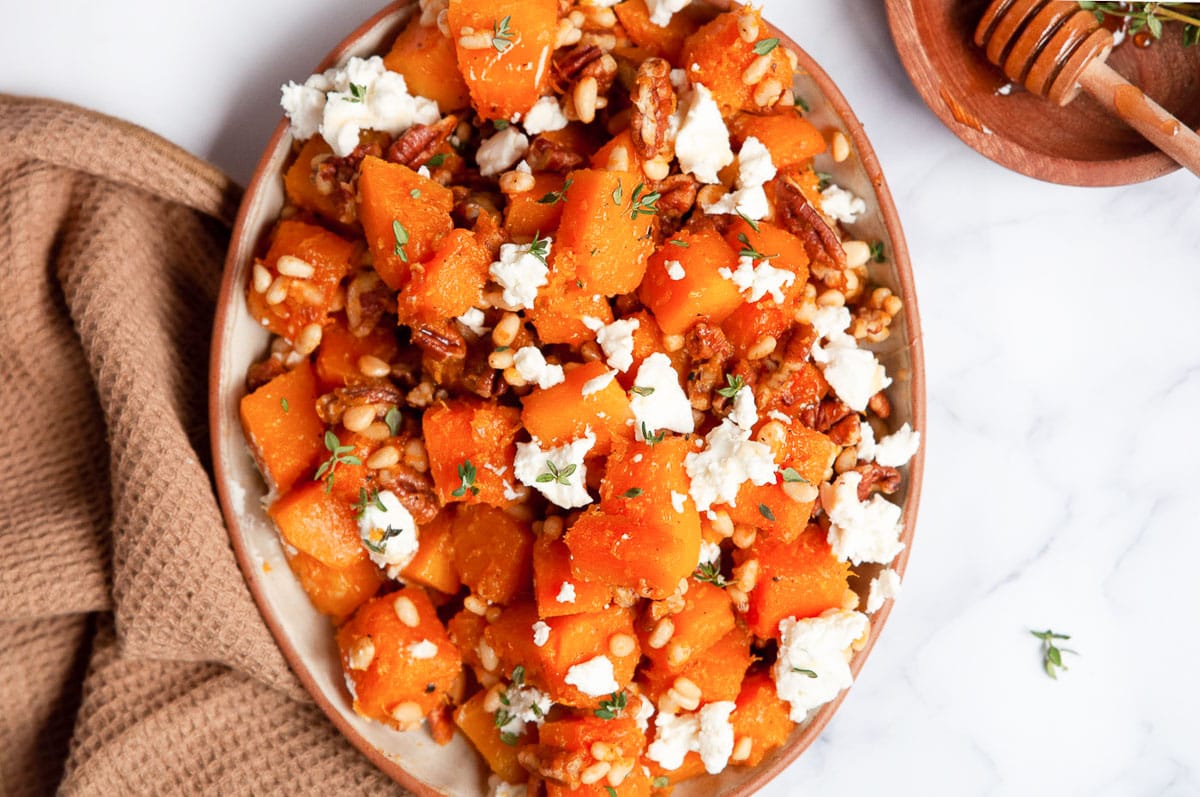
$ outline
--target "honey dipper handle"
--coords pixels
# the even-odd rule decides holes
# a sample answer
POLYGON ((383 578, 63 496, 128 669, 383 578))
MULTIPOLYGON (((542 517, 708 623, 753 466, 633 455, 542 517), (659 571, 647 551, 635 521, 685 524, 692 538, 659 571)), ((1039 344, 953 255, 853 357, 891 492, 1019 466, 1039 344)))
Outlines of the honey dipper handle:
POLYGON ((1079 82, 1086 91, 1170 157, 1200 177, 1200 136, 1126 80, 1104 62, 1095 60, 1080 75, 1079 82))

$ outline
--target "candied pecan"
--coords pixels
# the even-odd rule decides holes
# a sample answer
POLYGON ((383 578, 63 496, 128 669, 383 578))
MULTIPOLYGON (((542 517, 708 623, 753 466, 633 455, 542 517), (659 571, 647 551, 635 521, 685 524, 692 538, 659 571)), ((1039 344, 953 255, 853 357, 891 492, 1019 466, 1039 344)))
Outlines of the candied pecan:
POLYGON ((860 418, 856 412, 844 417, 832 425, 827 433, 831 441, 840 446, 857 445, 861 440, 860 418))
POLYGON ((796 181, 796 177, 791 172, 782 172, 775 179, 776 199, 780 224, 787 230, 801 239, 811 261, 827 268, 844 270, 846 266, 845 253, 838 233, 828 225, 818 210, 812 206, 796 181))
POLYGON ((404 393, 399 388, 389 383, 379 382, 375 383, 353 385, 336 389, 319 397, 316 404, 317 415, 328 425, 340 424, 344 412, 354 406, 375 404, 400 405, 404 393))
POLYGON ((716 358, 720 360, 723 368, 724 362, 733 354, 733 346, 728 341, 725 334, 720 326, 701 320, 693 325, 685 334, 685 349, 693 360, 708 360, 716 358))
POLYGON ((247 391, 252 392, 288 370, 284 363, 282 357, 274 356, 253 364, 248 369, 246 380, 247 391))
POLYGON ((310 163, 310 180, 320 194, 329 197, 336 211, 337 221, 346 224, 353 224, 357 219, 357 204, 356 199, 358 170, 363 159, 368 156, 380 156, 382 152, 381 144, 374 139, 359 144, 348 156, 338 157, 329 154, 315 157, 310 163))
POLYGON ((374 271, 364 271, 355 275, 350 281, 346 290, 345 309, 349 331, 356 337, 363 337, 371 333, 384 315, 395 310, 395 300, 389 288, 374 271))
MULTIPOLYGON (((401 504, 411 514, 418 525, 430 522, 437 514, 440 508, 431 477, 417 471, 403 462, 376 472, 380 488, 393 492, 401 504)), ((393 445, 402 449, 406 441, 403 437, 393 441, 393 445)))
POLYGON ((666 60, 655 57, 644 60, 637 69, 634 89, 631 94, 632 108, 630 127, 634 149, 645 159, 652 159, 664 154, 667 142, 666 137, 670 117, 676 111, 677 99, 669 77, 671 68, 666 60))
POLYGON ((560 94, 580 76, 585 67, 597 60, 604 54, 601 48, 593 44, 580 44, 568 51, 556 53, 553 59, 551 67, 551 82, 560 94))
POLYGON ((597 97, 603 97, 610 91, 618 72, 617 61, 610 55, 606 53, 600 57, 591 61, 580 70, 576 82, 586 77, 594 77, 597 83, 597 97))
POLYGON ((443 361, 451 359, 462 359, 466 357, 467 349, 465 340, 455 326, 448 322, 440 322, 436 324, 424 324, 413 329, 412 342, 422 350, 428 360, 443 361))
POLYGON ((902 477, 900 472, 896 467, 884 466, 873 462, 860 464, 853 468, 854 472, 860 473, 862 477, 858 487, 858 501, 865 501, 872 493, 877 491, 890 495, 898 490, 902 477))
POLYGON ((533 172, 547 171, 566 173, 582 165, 585 160, 582 155, 562 144, 542 135, 537 135, 531 142, 525 159, 533 172))
POLYGON ((494 193, 464 190, 460 187, 455 187, 454 192, 455 204, 452 211, 454 217, 459 226, 472 227, 483 213, 489 213, 499 217, 500 213, 494 193))
POLYGON ((448 744, 454 736, 455 730, 455 725, 452 718, 452 709, 448 706, 438 706, 428 716, 430 734, 438 745, 448 744))
POLYGON ((581 785, 580 776, 584 768, 594 762, 589 751, 579 750, 568 753, 539 744, 522 746, 518 753, 518 761, 526 769, 542 778, 555 780, 566 785, 568 789, 576 789, 581 785))
POLYGON ((401 164, 415 170, 424 164, 436 154, 437 150, 455 130, 459 119, 451 113, 432 125, 414 124, 397 138, 387 149, 386 159, 391 162, 401 164))
POLYGON ((697 361, 687 375, 686 392, 690 403, 693 408, 702 411, 706 411, 712 407, 714 391, 725 385, 724 372, 724 366, 722 362, 716 359, 697 361))
POLYGON ((815 407, 806 407, 802 409, 798 416, 802 423, 806 426, 820 432, 826 433, 836 424, 848 416, 856 413, 851 408, 836 398, 827 398, 815 407))
POLYGON ((664 235, 673 234, 675 226, 695 204, 699 187, 699 183, 692 176, 683 174, 674 174, 654 184, 652 189, 661 195, 656 204, 661 229, 664 235))

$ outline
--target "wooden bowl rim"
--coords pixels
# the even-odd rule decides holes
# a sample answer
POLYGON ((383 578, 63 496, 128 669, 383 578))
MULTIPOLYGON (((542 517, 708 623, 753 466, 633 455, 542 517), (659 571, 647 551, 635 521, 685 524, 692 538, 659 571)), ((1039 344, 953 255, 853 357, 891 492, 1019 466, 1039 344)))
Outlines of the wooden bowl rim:
MULTIPOLYGON (((885 0, 891 37, 911 82, 926 105, 950 131, 971 148, 999 165, 1030 177, 1058 184, 1091 187, 1117 186, 1147 181, 1178 170, 1181 166, 1165 154, 1156 150, 1146 153, 1105 160, 1079 160, 1057 157, 1026 148, 1009 139, 1001 129, 984 133, 958 121, 943 98, 932 88, 937 84, 949 90, 949 84, 944 82, 915 35, 916 42, 910 42, 901 32, 901 26, 906 25, 916 33, 917 29, 915 5, 929 0, 885 0)), ((961 96, 951 96, 952 101, 961 101, 961 96)))
MULTIPOLYGON (((314 701, 348 741, 389 777, 419 797, 444 797, 442 792, 414 778, 401 764, 384 754, 348 723, 317 683, 308 665, 293 644, 268 599, 263 581, 253 576, 258 565, 246 542, 246 532, 230 498, 232 480, 224 465, 220 442, 230 433, 242 435, 241 428, 230 429, 225 422, 220 405, 221 366, 225 355, 225 329, 230 321, 230 306, 239 299, 241 286, 234 283, 236 243, 245 233, 253 197, 260 191, 265 181, 279 176, 269 172, 268 165, 287 132, 288 123, 285 117, 277 126, 267 144, 244 195, 231 236, 218 297, 211 342, 209 369, 209 411, 210 439, 217 493, 235 556, 257 606, 289 666, 314 701)), ((795 41, 767 21, 774 35, 798 53, 799 71, 809 75, 841 121, 872 184, 891 243, 891 259, 904 305, 912 372, 907 383, 912 407, 912 426, 921 432, 922 443, 909 465, 907 498, 902 510, 904 548, 890 566, 903 577, 911 551, 923 479, 926 442, 925 370, 920 320, 909 254, 895 205, 875 153, 858 118, 827 73, 795 41)), ((784 749, 756 768, 727 797, 747 797, 762 788, 796 760, 810 746, 833 717, 848 694, 849 688, 822 707, 784 749)), ((414 4, 416 0, 393 0, 346 36, 320 62, 313 72, 320 72, 336 64, 358 40, 396 11, 414 4)), ((893 609, 891 600, 871 617, 870 638, 849 664, 856 681, 893 609)), ((720 10, 729 8, 729 0, 716 0, 709 4, 720 10)))

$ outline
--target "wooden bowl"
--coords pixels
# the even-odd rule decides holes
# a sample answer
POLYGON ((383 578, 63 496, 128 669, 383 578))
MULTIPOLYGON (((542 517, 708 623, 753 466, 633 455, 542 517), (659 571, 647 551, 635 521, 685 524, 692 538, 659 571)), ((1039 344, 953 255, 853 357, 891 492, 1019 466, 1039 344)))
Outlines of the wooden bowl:
MULTIPOLYGON (((313 609, 285 561, 278 536, 261 505, 266 490, 244 442, 238 411, 248 366, 266 354, 269 337, 249 314, 243 294, 257 241, 277 217, 284 202, 282 173, 293 143, 286 120, 278 125, 253 176, 239 212, 227 258, 213 334, 210 368, 210 421, 217 488, 237 559, 260 609, 289 664, 320 707, 347 738, 377 766, 417 795, 486 795, 487 766, 460 733, 446 746, 438 746, 424 729, 402 734, 353 713, 330 623, 313 609)), ((890 258, 885 264, 872 264, 872 280, 891 288, 903 299, 906 310, 893 327, 894 336, 877 352, 896 382, 889 392, 895 408, 891 422, 925 430, 924 372, 917 307, 907 250, 890 194, 862 127, 829 77, 797 46, 802 74, 795 89, 813 107, 810 117, 820 128, 840 128, 850 137, 857 157, 835 165, 826 156, 817 166, 866 200, 869 212, 853 228, 859 238, 882 241, 890 258)), ((676 795, 747 795, 777 775, 811 743, 835 712, 842 698, 827 705, 794 731, 789 743, 753 769, 731 766, 719 777, 695 779, 680 786, 676 795)), ((416 2, 395 2, 343 39, 317 66, 318 72, 354 56, 383 52, 411 14, 416 2)), ((905 548, 893 566, 903 574, 911 544, 923 469, 923 447, 910 464, 902 493, 905 548)), ((861 669, 890 612, 890 603, 873 616, 870 640, 851 664, 855 674, 861 669)), ((862 568, 853 584, 865 600, 866 588, 880 567, 862 568)), ((796 46, 781 33, 775 32, 787 45, 796 46)))
MULTIPOLYGON (((972 148, 1003 166, 1036 178, 1056 183, 1091 186, 1120 185, 1143 181, 1174 171, 1179 166, 1086 94, 1065 107, 1058 107, 1015 86, 1007 96, 997 92, 1009 82, 973 42, 973 32, 989 0, 886 0, 890 26, 901 60, 923 100, 950 130, 972 148)), ((1200 128, 1200 47, 1183 48, 1178 25, 1169 25, 1163 39, 1142 50, 1129 41, 1114 50, 1107 63, 1186 124, 1200 128)))

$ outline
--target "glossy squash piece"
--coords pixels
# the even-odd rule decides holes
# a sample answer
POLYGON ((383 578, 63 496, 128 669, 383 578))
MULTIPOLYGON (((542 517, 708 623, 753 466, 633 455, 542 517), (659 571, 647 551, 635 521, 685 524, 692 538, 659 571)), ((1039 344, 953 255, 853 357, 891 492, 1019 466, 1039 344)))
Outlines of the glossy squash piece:
POLYGON ((582 579, 571 571, 571 552, 562 540, 540 535, 534 543, 532 559, 535 597, 540 617, 549 617, 586 612, 602 611, 611 600, 611 590, 605 581, 582 579), (565 583, 573 587, 573 600, 559 601, 565 583))
POLYGON ((315 608, 321 613, 331 618, 335 623, 339 623, 354 612, 359 606, 376 594, 385 581, 383 573, 369 558, 365 550, 352 564, 343 568, 330 568, 315 558, 297 550, 293 553, 285 548, 285 555, 289 565, 315 608))
POLYGON ((527 726, 525 737, 511 744, 503 740, 495 723, 495 714, 484 709, 487 696, 487 690, 482 690, 457 708, 454 717, 455 724, 467 737, 483 757, 492 771, 509 783, 523 782, 529 775, 518 761, 518 743, 531 742, 532 730, 527 726))
POLYGON ((572 183, 564 203, 555 246, 574 255, 575 276, 582 290, 607 296, 633 292, 643 280, 647 259, 654 249, 654 232, 657 228, 656 200, 644 177, 637 173, 587 169, 570 172, 572 183))
POLYGON ((356 245, 320 226, 297 220, 284 220, 276 227, 268 253, 259 263, 269 271, 274 279, 281 279, 276 266, 282 256, 295 257, 312 267, 312 277, 301 279, 283 277, 283 283, 287 286, 285 299, 275 304, 267 304, 265 293, 258 293, 251 284, 247 290, 247 306, 252 316, 269 330, 293 342, 300 331, 310 324, 325 325, 330 322, 330 314, 338 284, 349 271, 356 256, 356 245))
POLYGON ((792 470, 787 476, 815 486, 825 481, 825 475, 840 449, 825 434, 796 423, 788 425, 783 448, 776 457, 779 470, 774 484, 762 485, 745 484, 739 489, 737 505, 726 508, 735 523, 755 526, 767 534, 789 543, 806 529, 816 500, 795 501, 784 488, 785 480, 784 471, 792 470))
POLYGON ((639 674, 645 693, 656 701, 672 686, 676 678, 684 677, 690 680, 700 688, 703 702, 734 700, 739 694, 746 671, 754 661, 750 648, 750 635, 743 627, 737 625, 702 654, 693 658, 681 667, 670 667, 662 656, 655 659, 639 674))
POLYGON ((314 558, 327 567, 342 570, 361 560, 363 552, 359 531, 352 507, 339 497, 329 494, 321 482, 310 481, 301 484, 273 503, 268 512, 283 538, 289 545, 314 558))
POLYGON ((359 187, 359 216, 367 243, 373 256, 375 271, 392 290, 400 290, 407 282, 411 265, 431 258, 440 240, 452 230, 454 224, 450 215, 454 197, 449 189, 401 164, 391 163, 375 157, 366 157, 360 166, 359 187))
POLYGON ((691 579, 688 583, 684 609, 670 616, 675 631, 665 646, 658 648, 650 647, 646 641, 658 623, 647 613, 638 624, 645 654, 655 666, 665 666, 669 668, 680 668, 695 657, 702 656, 735 627, 735 619, 731 601, 723 589, 707 582, 702 582, 691 579))
POLYGON ((754 588, 749 595, 749 609, 745 616, 749 628, 756 636, 766 639, 779 637, 779 622, 787 617, 807 618, 817 616, 827 609, 841 607, 847 594, 850 569, 848 563, 837 561, 821 528, 813 523, 793 541, 787 542, 777 537, 759 537, 745 557, 758 559, 759 575, 754 588))
MULTIPOLYGON (((564 193, 565 177, 552 171, 534 174, 534 186, 530 190, 507 195, 507 203, 504 213, 504 229, 508 236, 515 240, 532 240, 535 235, 551 235, 558 228, 562 213, 563 202, 560 195, 564 193)), ((569 194, 570 186, 566 186, 565 192, 569 194)))
POLYGON ((295 368, 280 375, 241 399, 239 409, 242 425, 252 454, 271 491, 276 494, 286 493, 298 481, 313 474, 324 450, 323 437, 326 427, 316 411, 317 387, 313 370, 309 360, 303 360, 295 368))
POLYGON ((549 388, 536 388, 522 399, 522 424, 543 448, 563 445, 584 436, 589 429, 597 440, 588 455, 606 455, 612 448, 614 440, 630 440, 633 435, 631 422, 633 418, 628 395, 615 378, 602 387, 584 395, 582 390, 593 380, 601 379, 612 370, 601 361, 593 361, 579 366, 567 373, 564 382, 549 388))
POLYGON ((410 264, 411 277, 398 296, 398 311, 400 323, 411 326, 437 322, 462 315, 482 302, 483 289, 489 277, 490 254, 470 230, 454 229, 442 239, 427 262, 410 264))
POLYGON ((406 27, 397 37, 391 49, 383 58, 385 67, 404 76, 410 94, 428 98, 437 102, 439 111, 444 114, 466 108, 470 100, 467 86, 458 71, 454 45, 451 39, 442 33, 436 23, 423 26, 420 13, 415 13, 406 27))
POLYGON ((432 475, 439 500, 443 504, 462 502, 470 504, 482 503, 500 507, 510 505, 517 484, 511 470, 516 451, 515 440, 521 429, 519 409, 471 398, 452 400, 435 404, 426 410, 422 419, 422 430, 432 475))
POLYGON ((767 671, 759 671, 747 676, 736 700, 736 708, 729 719, 734 728, 735 740, 748 736, 753 740, 748 759, 739 763, 746 766, 757 766, 770 752, 786 743, 795 724, 790 718, 790 708, 777 694, 774 682, 767 671))
POLYGON ((561 343, 576 346, 595 338, 595 334, 583 321, 584 316, 594 318, 606 325, 614 320, 610 304, 601 293, 582 287, 582 281, 576 278, 576 256, 569 250, 553 250, 549 262, 551 272, 547 286, 540 287, 533 309, 526 312, 527 317, 534 325, 543 344, 561 343))
POLYGON ((794 109, 788 109, 777 113, 766 115, 740 113, 732 119, 729 126, 732 140, 739 148, 749 136, 758 139, 770 152, 773 164, 780 170, 806 166, 813 157, 824 152, 826 148, 825 138, 817 128, 794 109))
POLYGON ((448 595, 456 594, 462 583, 454 561, 454 550, 452 528, 455 514, 449 510, 443 510, 431 521, 420 526, 418 532, 418 552, 400 574, 403 579, 413 581, 448 595))
POLYGON ((644 281, 638 292, 640 299, 653 313, 663 333, 671 335, 684 333, 695 321, 702 319, 719 324, 732 314, 744 301, 736 285, 719 272, 723 269, 737 269, 737 254, 713 228, 703 227, 680 231, 663 243, 650 258, 644 281), (677 280, 671 277, 672 264, 677 262, 683 270, 682 278, 677 280))
POLYGON ((348 198, 335 191, 323 191, 318 188, 314 176, 317 165, 332 156, 332 150, 323 137, 316 135, 305 142, 284 177, 284 186, 289 203, 316 214, 338 225, 351 225, 357 220, 357 209, 352 197, 348 198))
POLYGON ((665 58, 673 63, 677 63, 687 37, 696 32, 697 24, 685 10, 672 15, 667 26, 660 26, 651 21, 650 14, 645 0, 625 0, 613 8, 626 34, 637 46, 652 55, 665 58))
POLYGON ((378 381, 363 375, 358 363, 362 357, 369 355, 388 363, 393 362, 399 350, 395 327, 383 321, 362 338, 351 333, 346 326, 344 319, 339 318, 325 328, 320 346, 316 353, 315 371, 323 389, 329 390, 350 385, 378 381))
POLYGON ((510 603, 519 595, 528 594, 532 587, 531 555, 533 536, 526 523, 499 509, 484 505, 463 506, 456 514, 452 524, 453 565, 462 582, 476 595, 491 603, 504 604, 510 603))
MULTIPOLYGON (((681 67, 687 70, 690 79, 707 87, 725 115, 741 110, 761 112, 765 109, 754 100, 755 90, 761 81, 749 86, 742 79, 743 73, 760 55, 754 49, 770 46, 762 43, 771 37, 758 11, 750 7, 741 7, 735 10, 719 15, 686 39, 681 55, 681 67), (740 37, 738 17, 745 14, 753 15, 760 31, 759 38, 748 43, 740 37)), ((782 90, 793 86, 793 70, 781 46, 775 46, 765 53, 770 62, 762 80, 776 80, 782 90)))

